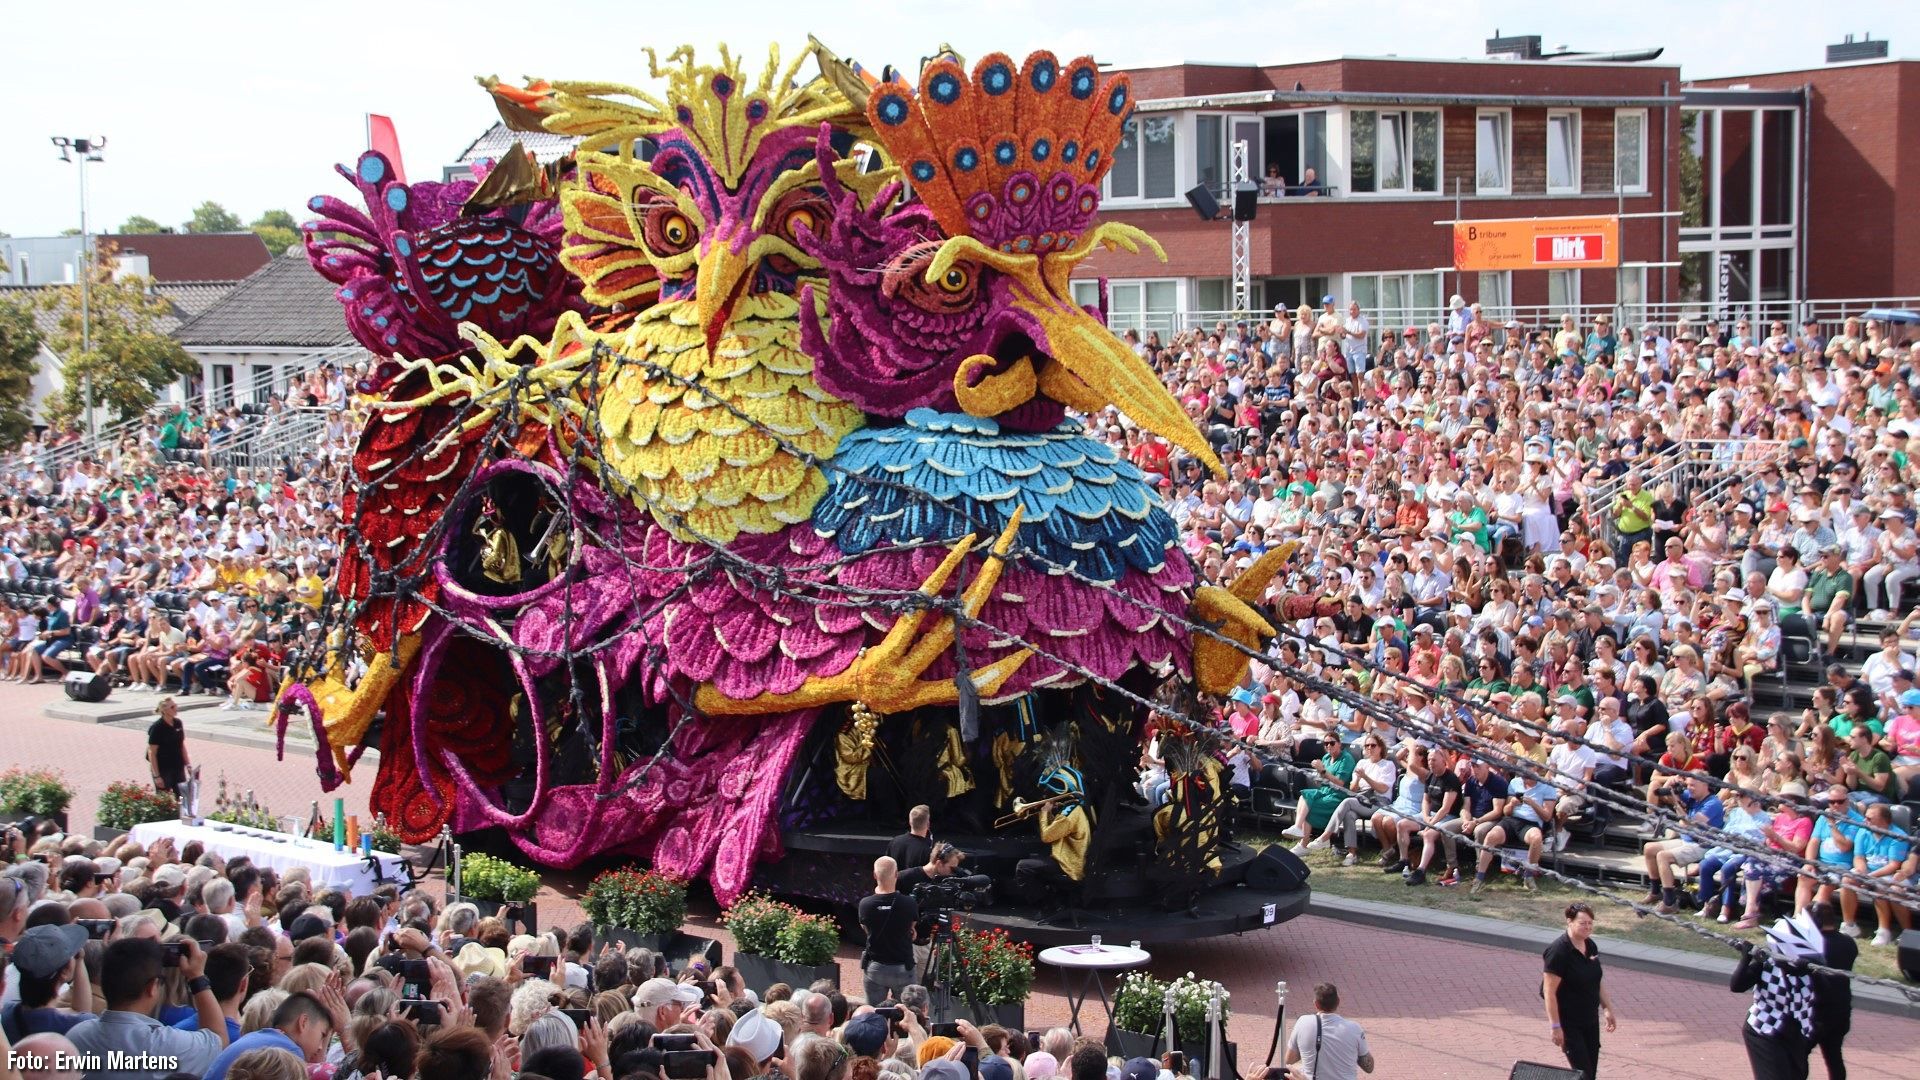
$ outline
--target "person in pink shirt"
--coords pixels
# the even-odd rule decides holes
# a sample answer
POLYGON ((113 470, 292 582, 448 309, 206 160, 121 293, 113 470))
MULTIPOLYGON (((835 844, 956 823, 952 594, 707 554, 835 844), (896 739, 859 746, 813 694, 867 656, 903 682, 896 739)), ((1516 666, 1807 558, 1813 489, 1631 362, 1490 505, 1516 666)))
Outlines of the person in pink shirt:
POLYGON ((1779 889, 1797 877, 1803 852, 1812 833, 1813 819, 1799 799, 1785 798, 1764 808, 1772 815, 1771 823, 1763 828, 1763 834, 1777 858, 1751 859, 1743 870, 1745 901, 1742 919, 1735 925, 1735 929, 1751 929, 1759 925, 1761 912, 1760 901, 1763 893, 1779 889))
POLYGON ((1892 764, 1902 790, 1909 791, 1914 790, 1914 782, 1920 778, 1920 689, 1904 691, 1898 704, 1899 712, 1888 720, 1883 742, 1892 755, 1892 764))

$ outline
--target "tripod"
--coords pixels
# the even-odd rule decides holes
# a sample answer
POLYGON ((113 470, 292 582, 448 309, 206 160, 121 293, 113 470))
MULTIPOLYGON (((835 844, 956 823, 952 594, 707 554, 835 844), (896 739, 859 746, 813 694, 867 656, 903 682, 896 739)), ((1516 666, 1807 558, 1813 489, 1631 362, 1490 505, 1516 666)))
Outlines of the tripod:
POLYGON ((926 962, 919 981, 929 991, 931 1016, 936 1017, 950 1017, 954 1015, 953 994, 956 988, 961 992, 973 1021, 979 1025, 992 1022, 992 1014, 979 999, 975 984, 957 940, 957 931, 963 928, 964 914, 943 909, 935 915, 926 962))

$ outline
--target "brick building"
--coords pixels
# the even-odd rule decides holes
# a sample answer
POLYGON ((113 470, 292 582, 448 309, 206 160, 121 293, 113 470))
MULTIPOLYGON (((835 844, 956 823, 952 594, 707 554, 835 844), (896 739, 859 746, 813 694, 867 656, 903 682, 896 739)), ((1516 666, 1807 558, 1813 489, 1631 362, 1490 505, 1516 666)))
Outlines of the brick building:
MULTIPOLYGON (((1103 213, 1147 230, 1167 249, 1165 264, 1145 254, 1102 253, 1085 264, 1085 276, 1109 278, 1115 325, 1167 326, 1185 316, 1229 307, 1230 224, 1200 219, 1184 197, 1197 184, 1226 197, 1234 142, 1249 145, 1249 173, 1264 182, 1251 230, 1252 307, 1314 303, 1329 293, 1385 314, 1406 309, 1438 310, 1454 291, 1495 308, 1662 303, 1679 299, 1678 269, 1657 265, 1678 260, 1678 218, 1649 216, 1624 220, 1621 269, 1453 273, 1451 231, 1437 221, 1460 219, 1657 213, 1679 209, 1680 71, 1669 64, 1567 60, 1428 60, 1345 58, 1321 62, 1263 67, 1190 64, 1130 70, 1138 109, 1108 181, 1103 213)), ((1075 286, 1089 302, 1098 286, 1090 280, 1075 286)))
POLYGON ((1751 284, 1763 299, 1797 295, 1804 298, 1908 298, 1920 295, 1920 168, 1920 61, 1879 59, 1809 69, 1689 82, 1682 114, 1687 146, 1703 177, 1703 197, 1682 222, 1682 243, 1689 284, 1713 269, 1737 291, 1751 284), (1764 235, 1797 210, 1806 217, 1797 269, 1780 254, 1777 239, 1764 235), (1799 160, 1798 184, 1781 159, 1799 160))

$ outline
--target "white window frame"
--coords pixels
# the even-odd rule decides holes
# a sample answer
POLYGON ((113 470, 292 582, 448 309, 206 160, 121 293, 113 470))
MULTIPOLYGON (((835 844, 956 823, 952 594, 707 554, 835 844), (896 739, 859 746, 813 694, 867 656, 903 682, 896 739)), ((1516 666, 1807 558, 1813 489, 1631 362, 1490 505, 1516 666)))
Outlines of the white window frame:
MULTIPOLYGON (((1445 182, 1445 110, 1430 108, 1406 108, 1401 109, 1352 109, 1347 111, 1347 185, 1344 193, 1361 198, 1384 196, 1440 196, 1445 182), (1371 114, 1375 117, 1374 191, 1364 192, 1356 191, 1352 185, 1352 116, 1359 113, 1371 114), (1419 114, 1433 114, 1437 131, 1434 190, 1420 190, 1415 185, 1414 127, 1419 114), (1380 121, 1385 114, 1402 118, 1399 142, 1402 170, 1402 185, 1393 189, 1380 186, 1380 121)), ((1304 121, 1301 128, 1304 160, 1304 121)))
POLYGON ((1645 109, 1618 109, 1614 115, 1614 143, 1613 166, 1615 190, 1623 194, 1645 194, 1648 190, 1648 163, 1647 150, 1650 140, 1648 126, 1650 120, 1649 111, 1645 109), (1638 119, 1639 141, 1639 171, 1637 177, 1625 177, 1621 175, 1619 154, 1621 123, 1622 117, 1634 117, 1638 119))
POLYGON ((1567 269, 1548 269, 1548 307, 1557 311, 1578 311, 1581 304, 1582 271, 1576 267, 1567 269), (1553 298, 1553 280, 1557 275, 1567 283, 1563 300, 1556 304, 1553 298))
POLYGON ((1550 195, 1580 194, 1582 185, 1582 146, 1581 111, 1577 109, 1548 109, 1546 115, 1546 192, 1550 195), (1557 186, 1553 184, 1551 161, 1555 141, 1553 128, 1556 118, 1562 119, 1571 124, 1571 141, 1569 167, 1570 185, 1557 186))
POLYGON ((1478 289, 1476 302, 1482 305, 1483 315, 1490 320, 1504 321, 1513 306, 1512 271, 1480 271, 1478 277, 1478 289), (1490 300, 1486 286, 1491 278, 1499 294, 1497 303, 1490 300))
POLYGON ((1475 125, 1474 156, 1475 194, 1480 195, 1510 195, 1512 191, 1512 149, 1513 141, 1512 110, 1507 108, 1481 108, 1476 110, 1475 125), (1489 117, 1500 120, 1503 141, 1502 184, 1497 186, 1484 184, 1479 164, 1480 160, 1481 122, 1489 117))
POLYGON ((1103 201, 1116 205, 1136 205, 1179 201, 1184 190, 1182 183, 1192 176, 1191 166, 1180 158, 1183 140, 1195 137, 1192 120, 1176 114, 1137 112, 1126 122, 1136 126, 1134 170, 1138 195, 1112 196, 1112 169, 1102 181, 1103 201), (1173 162, 1172 189, 1164 195, 1150 194, 1147 189, 1145 124, 1149 122, 1168 124, 1173 162))

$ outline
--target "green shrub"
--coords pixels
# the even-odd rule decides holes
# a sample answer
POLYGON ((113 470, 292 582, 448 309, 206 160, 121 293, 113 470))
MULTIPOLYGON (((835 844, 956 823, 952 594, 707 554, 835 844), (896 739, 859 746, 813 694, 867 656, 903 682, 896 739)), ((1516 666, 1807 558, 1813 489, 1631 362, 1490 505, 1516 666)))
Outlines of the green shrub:
POLYGON ((832 961, 839 950, 840 937, 837 925, 829 917, 796 912, 777 933, 772 957, 782 963, 809 966, 823 965, 832 961))
POLYGON ((15 766, 0 774, 0 812, 44 817, 62 812, 71 804, 74 792, 58 770, 43 768, 26 769, 15 766))
POLYGON ((1163 1028, 1166 984, 1146 972, 1132 972, 1120 977, 1113 1000, 1114 1026, 1122 1030, 1140 1034, 1155 1034, 1163 1028))
POLYGON ((116 781, 109 785, 100 797, 96 820, 100 827, 126 833, 139 824, 178 818, 179 802, 174 794, 155 791, 150 785, 129 781, 116 781))
POLYGON ((541 881, 535 872, 481 853, 468 853, 461 859, 461 893, 464 899, 511 903, 522 903, 532 900, 538 891, 541 881))
POLYGON ((649 871, 615 870, 604 872, 594 878, 582 900, 582 908, 594 925, 623 927, 645 934, 662 934, 677 931, 685 920, 687 908, 686 884, 667 876, 649 871))
POLYGON ((738 951, 770 957, 775 955, 777 939, 781 931, 798 913, 796 909, 760 893, 747 893, 727 909, 722 918, 722 925, 733 935, 738 951))

